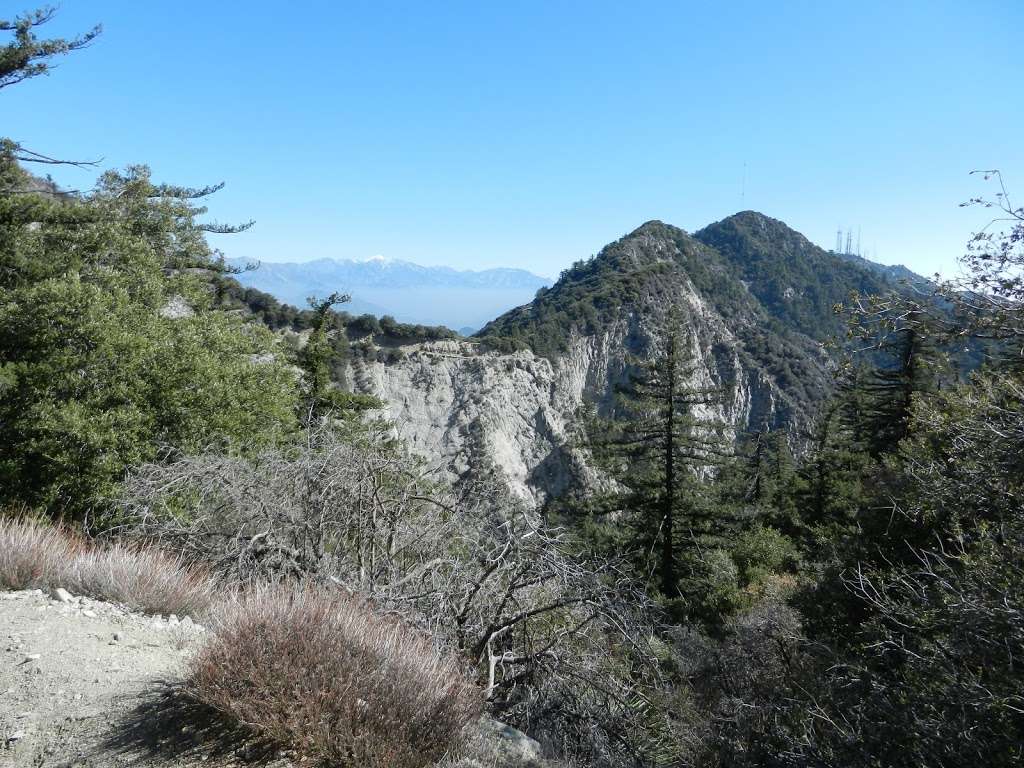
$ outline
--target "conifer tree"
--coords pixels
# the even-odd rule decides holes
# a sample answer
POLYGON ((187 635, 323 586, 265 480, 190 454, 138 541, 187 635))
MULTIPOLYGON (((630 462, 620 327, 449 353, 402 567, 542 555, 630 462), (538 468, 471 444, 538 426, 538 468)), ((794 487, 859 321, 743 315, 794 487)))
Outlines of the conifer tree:
MULTIPOLYGON (((338 346, 331 338, 331 333, 336 317, 332 311, 333 307, 350 300, 349 296, 335 292, 323 299, 310 298, 309 303, 313 313, 312 328, 306 344, 299 354, 298 362, 304 373, 305 389, 304 418, 310 422, 320 420, 326 417, 342 417, 381 407, 381 403, 374 397, 349 393, 336 386, 332 374, 339 357, 338 346)), ((337 327, 334 331, 337 337, 344 339, 345 330, 337 327)))
MULTIPOLYGON (((52 20, 57 9, 48 5, 35 10, 26 12, 12 19, 0 19, 0 33, 9 33, 13 38, 6 45, 0 46, 0 90, 35 77, 48 74, 53 66, 51 60, 86 47, 103 31, 99 25, 76 37, 68 39, 64 38, 39 39, 35 33, 36 29, 52 20)), ((96 165, 93 161, 80 162, 56 159, 29 149, 13 139, 0 137, 0 150, 19 162, 49 165, 96 165)), ((11 193, 10 188, 0 188, 0 195, 11 193)))
POLYGON ((902 440, 908 437, 915 401, 922 393, 933 390, 936 353, 934 347, 928 340, 928 332, 922 328, 919 313, 911 313, 907 321, 892 332, 884 333, 876 345, 879 361, 867 371, 859 384, 857 417, 860 421, 855 427, 869 454, 875 458, 894 453, 902 440))
POLYGON ((96 26, 87 32, 72 39, 55 38, 39 40, 34 30, 52 19, 56 11, 51 5, 21 14, 13 19, 0 19, 0 32, 13 33, 14 39, 0 49, 0 89, 49 72, 52 66, 50 60, 54 57, 67 54, 85 47, 101 33, 101 26, 96 26))
POLYGON ((790 535, 796 533, 799 525, 795 501, 798 483, 797 466, 784 429, 758 431, 741 442, 727 477, 723 478, 725 495, 727 499, 746 508, 760 521, 790 535))
POLYGON ((694 386, 695 367, 683 341, 675 331, 668 332, 661 352, 649 362, 638 363, 628 382, 621 387, 618 418, 600 424, 601 433, 591 440, 595 455, 605 464, 622 490, 609 501, 624 514, 647 570, 656 571, 660 592, 670 598, 684 597, 692 591, 692 581, 698 571, 696 561, 707 536, 716 532, 715 513, 706 499, 700 480, 719 464, 726 451, 723 435, 725 427, 707 416, 705 410, 719 402, 719 392, 713 387, 694 386))

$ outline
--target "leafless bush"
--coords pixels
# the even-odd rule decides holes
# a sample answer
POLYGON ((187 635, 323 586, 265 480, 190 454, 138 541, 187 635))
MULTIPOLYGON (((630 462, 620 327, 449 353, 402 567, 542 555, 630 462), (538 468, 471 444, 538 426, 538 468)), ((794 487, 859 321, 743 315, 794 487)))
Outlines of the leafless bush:
POLYGON ((394 618, 379 616, 355 598, 308 587, 278 586, 251 589, 242 599, 222 605, 214 621, 215 637, 193 662, 189 682, 192 695, 268 739, 331 765, 373 768, 417 768, 436 761, 457 746, 463 727, 478 715, 483 701, 479 691, 466 680, 457 663, 437 651, 431 641, 394 618))
POLYGON ((136 610, 151 613, 171 613, 200 617, 207 610, 214 592, 213 583, 203 570, 189 565, 179 557, 172 557, 152 548, 114 543, 105 545, 80 538, 62 529, 47 527, 29 520, 0 519, 0 586, 10 589, 63 587, 72 593, 119 603, 136 610))
POLYGON ((379 609, 399 615, 431 632, 474 665, 492 711, 560 748, 601 755, 630 754, 651 745, 638 743, 639 723, 657 716, 649 695, 660 683, 649 643, 653 631, 644 614, 645 597, 613 563, 581 561, 567 533, 546 526, 497 482, 484 479, 455 488, 431 481, 421 466, 382 440, 342 437, 328 430, 314 431, 301 449, 270 451, 250 460, 213 455, 140 468, 127 482, 123 506, 130 529, 146 539, 206 560, 238 580, 299 575, 372 599, 379 609))
POLYGON ((312 575, 352 577, 370 590, 395 578, 394 573, 414 571, 453 529, 453 521, 426 495, 427 489, 411 463, 384 444, 367 439, 342 439, 325 430, 311 432, 308 444, 302 448, 269 450, 252 459, 215 454, 185 458, 170 465, 153 464, 141 467, 128 479, 121 506, 130 522, 125 531, 211 563, 216 570, 241 582, 263 578, 308 577, 312 575))

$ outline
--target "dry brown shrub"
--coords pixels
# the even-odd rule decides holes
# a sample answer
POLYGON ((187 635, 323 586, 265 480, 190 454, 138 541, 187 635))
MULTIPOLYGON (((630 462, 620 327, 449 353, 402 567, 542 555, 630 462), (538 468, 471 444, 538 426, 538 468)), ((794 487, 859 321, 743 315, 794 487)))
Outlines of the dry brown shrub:
POLYGON ((0 518, 0 587, 14 590, 32 588, 52 589, 61 587, 74 594, 119 603, 131 609, 149 613, 162 613, 203 618, 214 596, 214 584, 205 571, 151 547, 129 546, 117 543, 106 544, 88 541, 63 529, 51 527, 28 519, 0 518))
POLYGON ((660 696, 666 683, 648 642, 654 630, 643 587, 630 578, 622 562, 579 558, 580 547, 570 532, 543 524, 534 511, 511 496, 498 470, 480 466, 454 488, 438 482, 428 468, 397 450, 387 440, 355 438, 322 428, 310 431, 307 445, 261 452, 249 459, 219 455, 188 457, 176 462, 141 466, 127 480, 120 510, 131 535, 213 564, 224 577, 242 584, 267 579, 304 579, 339 584, 426 630, 472 665, 490 707, 505 721, 540 739, 551 754, 570 754, 582 764, 599 763, 633 764, 636 750, 650 751, 649 739, 636 737, 649 731, 652 705, 631 706, 660 696))
POLYGON ((215 619, 215 638, 193 660, 189 680, 192 695, 265 738, 329 765, 368 768, 416 768, 435 762, 458 747, 464 726, 480 714, 482 693, 468 682, 456 661, 439 653, 431 641, 394 619, 378 615, 357 599, 302 586, 255 587, 237 600, 222 604, 215 619))

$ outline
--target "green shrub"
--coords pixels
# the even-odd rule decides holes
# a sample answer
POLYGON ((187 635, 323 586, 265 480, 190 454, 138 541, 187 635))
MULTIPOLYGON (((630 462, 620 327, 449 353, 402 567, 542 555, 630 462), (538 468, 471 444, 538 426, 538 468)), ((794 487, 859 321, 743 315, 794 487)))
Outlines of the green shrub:
POLYGON ((773 528, 760 525, 756 525, 739 535, 731 552, 732 559, 736 564, 744 584, 759 584, 772 574, 791 568, 796 564, 798 553, 795 544, 787 537, 773 528))

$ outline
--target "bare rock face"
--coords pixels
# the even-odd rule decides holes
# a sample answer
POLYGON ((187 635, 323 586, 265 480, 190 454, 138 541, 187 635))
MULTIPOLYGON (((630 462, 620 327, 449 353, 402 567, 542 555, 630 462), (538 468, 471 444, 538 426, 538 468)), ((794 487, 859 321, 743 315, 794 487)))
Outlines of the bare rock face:
MULTIPOLYGON (((347 378, 355 391, 375 395, 386 403, 386 413, 411 449, 458 477, 491 462, 505 475, 511 488, 523 498, 540 503, 581 480, 586 488, 596 477, 572 432, 583 404, 609 415, 617 385, 626 380, 638 361, 658 356, 669 330, 690 347, 691 386, 719 390, 721 402, 696 415, 731 425, 737 433, 789 426, 791 436, 804 432, 817 406, 831 391, 830 361, 818 338, 831 329, 832 309, 808 305, 788 314, 754 278, 762 279, 747 264, 749 249, 724 238, 724 252, 662 222, 649 222, 604 249, 594 259, 574 265, 549 289, 540 290, 533 302, 508 312, 482 329, 482 341, 429 342, 376 352, 371 348, 353 358, 347 378), (536 351, 501 353, 488 348, 486 338, 503 350, 525 345, 536 351)), ((800 262, 801 249, 783 248, 771 257, 785 268, 809 274, 831 257, 818 250, 800 262)), ((797 233, 782 241, 806 242, 797 233)))
POLYGON ((196 313, 185 297, 179 295, 175 295, 170 297, 158 313, 162 318, 174 320, 192 317, 196 313))
MULTIPOLYGON (((403 354, 389 362, 354 360, 348 376, 356 391, 377 396, 386 404, 385 414, 409 449, 456 477, 462 477, 487 461, 503 473, 514 493, 535 504, 562 493, 571 483, 595 481, 584 450, 572 444, 571 430, 580 408, 588 401, 605 413, 612 403, 614 388, 628 377, 631 353, 656 343, 656 330, 648 331, 641 317, 634 315, 617 320, 600 336, 571 335, 568 352, 553 361, 524 350, 508 354, 486 350, 480 343, 464 341, 428 342, 401 348, 403 354)), ((703 415, 742 428, 777 419, 778 390, 760 371, 744 366, 729 329, 691 294, 694 321, 702 324, 700 332, 691 336, 695 364, 693 386, 721 387, 724 397, 722 404, 703 415)))
POLYGON ((538 482, 537 471, 544 463, 558 463, 566 444, 567 419, 579 403, 564 392, 552 363, 525 351, 507 355, 485 351, 477 343, 445 341, 424 343, 403 348, 404 358, 393 363, 355 361, 349 377, 357 391, 378 396, 386 405, 385 416, 395 424, 397 432, 410 450, 458 477, 464 475, 487 458, 507 476, 511 488, 521 497, 536 500, 564 482, 564 468, 559 466, 552 476, 538 482))
POLYGON ((485 715, 468 727, 466 753, 462 760, 455 764, 454 768, 520 768, 553 768, 554 764, 543 759, 541 745, 526 734, 504 723, 485 715))

